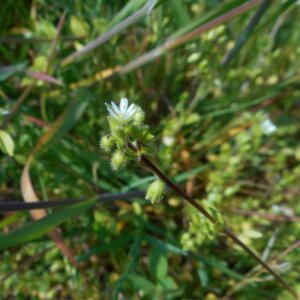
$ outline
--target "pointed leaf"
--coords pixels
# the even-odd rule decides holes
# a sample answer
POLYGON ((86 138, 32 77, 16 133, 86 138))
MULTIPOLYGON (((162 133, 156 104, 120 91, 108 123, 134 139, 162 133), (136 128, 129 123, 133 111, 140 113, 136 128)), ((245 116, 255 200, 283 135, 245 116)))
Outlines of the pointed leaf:
POLYGON ((60 224, 65 221, 74 216, 82 213, 86 210, 91 207, 97 202, 97 198, 93 198, 78 204, 73 205, 65 209, 58 211, 36 221, 31 222, 16 230, 7 234, 0 235, 0 250, 6 249, 10 247, 18 246, 29 242, 42 236, 52 230, 60 224))
POLYGON ((0 148, 3 152, 4 153, 8 154, 9 156, 13 156, 14 151, 14 147, 15 147, 13 139, 11 137, 6 131, 0 130, 0 148))

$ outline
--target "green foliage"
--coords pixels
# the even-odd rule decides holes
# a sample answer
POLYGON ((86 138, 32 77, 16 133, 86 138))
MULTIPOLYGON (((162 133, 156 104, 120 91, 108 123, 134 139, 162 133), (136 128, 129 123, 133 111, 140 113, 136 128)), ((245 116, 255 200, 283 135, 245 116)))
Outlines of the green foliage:
POLYGON ((15 145, 13 140, 12 138, 6 131, 0 130, 0 148, 2 152, 9 155, 9 156, 13 156, 14 150, 15 145))
POLYGON ((201 203, 204 208, 213 216, 215 217, 218 222, 217 224, 213 224, 205 217, 197 211, 195 209, 189 208, 188 216, 189 222, 188 226, 188 230, 182 234, 181 239, 181 243, 184 250, 194 250, 205 241, 215 239, 219 229, 218 227, 223 224, 223 218, 221 213, 217 210, 212 201, 206 200, 202 200, 201 203))
POLYGON ((83 212, 90 207, 96 203, 96 199, 93 199, 74 205, 64 210, 56 212, 44 218, 34 222, 29 223, 18 229, 8 234, 4 234, 0 235, 0 243, 1 241, 0 250, 2 250, 11 247, 28 243, 28 242, 40 237, 47 232, 56 227, 61 223, 73 216, 83 212))
POLYGON ((145 153, 171 178, 195 198, 222 223, 230 223, 241 240, 252 248, 278 271, 294 288, 299 290, 300 166, 299 39, 299 4, 292 0, 270 5, 250 34, 244 30, 259 7, 255 6, 223 23, 217 22, 249 1, 243 0, 219 1, 157 1, 151 13, 145 1, 35 1, 31 3, 18 1, 4 1, 0 13, 1 28, 0 47, 1 66, 0 75, 0 181, 1 201, 19 201, 24 196, 20 188, 20 180, 26 161, 33 155, 30 173, 34 190, 42 201, 85 197, 92 200, 58 210, 49 209, 47 217, 33 222, 28 212, 0 212, 0 282, 1 298, 6 299, 158 299, 289 299, 290 295, 243 251, 236 247, 220 233, 218 225, 213 226, 191 208, 184 206, 182 199, 170 192, 164 193, 164 200, 153 205, 143 197, 96 203, 95 194, 144 190, 150 200, 156 202, 162 198, 164 187, 144 170, 134 166, 120 168, 145 153), (138 108, 129 122, 109 116, 104 103, 113 99, 117 104, 125 96, 138 108), (58 226, 66 246, 73 250, 82 268, 76 270, 47 236, 47 232, 58 226), (65 64, 69 56, 98 40, 100 34, 102 43, 65 64), (221 63, 240 38, 245 41, 226 66, 221 63), (142 144, 137 155, 125 147, 128 139, 137 147, 142 144), (57 26, 65 9, 67 14, 59 34, 57 26), (110 166, 111 155, 113 169, 120 169, 117 175, 110 166), (28 76, 33 70, 38 76, 28 76))

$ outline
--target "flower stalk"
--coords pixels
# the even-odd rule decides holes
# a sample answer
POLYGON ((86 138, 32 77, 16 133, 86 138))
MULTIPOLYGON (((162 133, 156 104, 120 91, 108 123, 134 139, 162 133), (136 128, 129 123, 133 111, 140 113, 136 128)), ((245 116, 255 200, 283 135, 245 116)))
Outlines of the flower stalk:
MULTIPOLYGON (((135 160, 139 165, 148 170, 158 178, 149 185, 147 192, 146 197, 153 204, 161 200, 164 193, 165 185, 182 197, 186 201, 193 206, 207 219, 214 225, 221 225, 219 221, 202 205, 196 201, 165 175, 148 157, 148 153, 151 146, 150 142, 153 136, 150 134, 148 126, 144 124, 144 113, 141 108, 132 103, 129 107, 127 98, 122 98, 119 107, 113 102, 106 104, 109 114, 108 120, 111 131, 110 135, 101 139, 101 148, 112 153, 112 160, 111 162, 113 170, 117 171, 121 167, 129 160, 135 160), (115 152, 112 148, 116 148, 115 152)), ((242 248, 260 264, 297 299, 297 294, 285 281, 282 277, 278 274, 250 248, 239 239, 228 227, 224 226, 223 233, 242 248)))
MULTIPOLYGON (((181 196, 185 200, 192 205, 211 222, 215 225, 218 223, 216 219, 201 205, 197 202, 189 195, 174 183, 146 157, 143 154, 140 159, 142 166, 146 166, 150 170, 163 181, 165 182, 168 187, 181 196)), ((278 274, 264 261, 250 248, 239 239, 228 227, 223 227, 223 233, 232 240, 243 249, 251 256, 260 264, 280 282, 297 300, 298 298, 297 294, 293 288, 288 285, 282 277, 278 274)))

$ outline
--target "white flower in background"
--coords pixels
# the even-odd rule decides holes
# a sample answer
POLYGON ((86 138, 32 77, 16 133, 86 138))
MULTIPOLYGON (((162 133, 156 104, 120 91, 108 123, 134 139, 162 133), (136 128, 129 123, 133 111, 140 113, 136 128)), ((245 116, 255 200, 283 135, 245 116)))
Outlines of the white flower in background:
POLYGON ((128 107, 128 99, 126 98, 122 98, 120 102, 119 108, 114 101, 113 103, 113 101, 112 100, 111 105, 105 103, 106 106, 112 118, 125 121, 130 119, 137 111, 136 105, 132 104, 128 107))
POLYGON ((277 129, 276 125, 269 119, 268 119, 264 121, 263 121, 260 126, 261 131, 266 135, 269 135, 276 131, 277 129))
POLYGON ((274 204, 271 208, 273 209, 271 210, 277 214, 282 214, 288 217, 291 217, 295 215, 294 210, 289 207, 285 205, 279 205, 274 204))
POLYGON ((175 138, 171 136, 164 136, 162 140, 165 145, 168 146, 172 146, 174 144, 175 140, 175 138))
POLYGON ((0 115, 5 115, 10 114, 10 111, 3 109, 0 108, 0 115))

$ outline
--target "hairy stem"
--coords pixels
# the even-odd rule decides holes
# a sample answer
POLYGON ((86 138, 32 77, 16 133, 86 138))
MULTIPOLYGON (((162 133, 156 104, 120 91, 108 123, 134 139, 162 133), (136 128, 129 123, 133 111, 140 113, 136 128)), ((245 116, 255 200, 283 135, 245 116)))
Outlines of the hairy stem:
MULTIPOLYGON (((197 202, 189 195, 180 188, 174 183, 155 165, 145 156, 141 154, 140 159, 140 164, 147 167, 150 170, 157 176, 166 183, 167 186, 183 197, 183 199, 190 203, 192 205, 209 220, 214 224, 216 224, 217 220, 200 204, 197 202)), ((228 228, 224 228, 224 234, 231 239, 242 248, 260 264, 270 273, 297 299, 298 299, 296 292, 287 284, 283 278, 279 275, 265 262, 251 249, 246 245, 228 228)), ((128 145, 132 150, 136 152, 137 150, 134 145, 130 144, 128 145)))
POLYGON ((161 179, 172 189, 180 195, 187 201, 192 205, 208 219, 214 224, 216 224, 217 220, 203 207, 190 196, 187 194, 174 183, 157 168, 147 157, 143 156, 141 158, 141 162, 151 170, 161 179))

